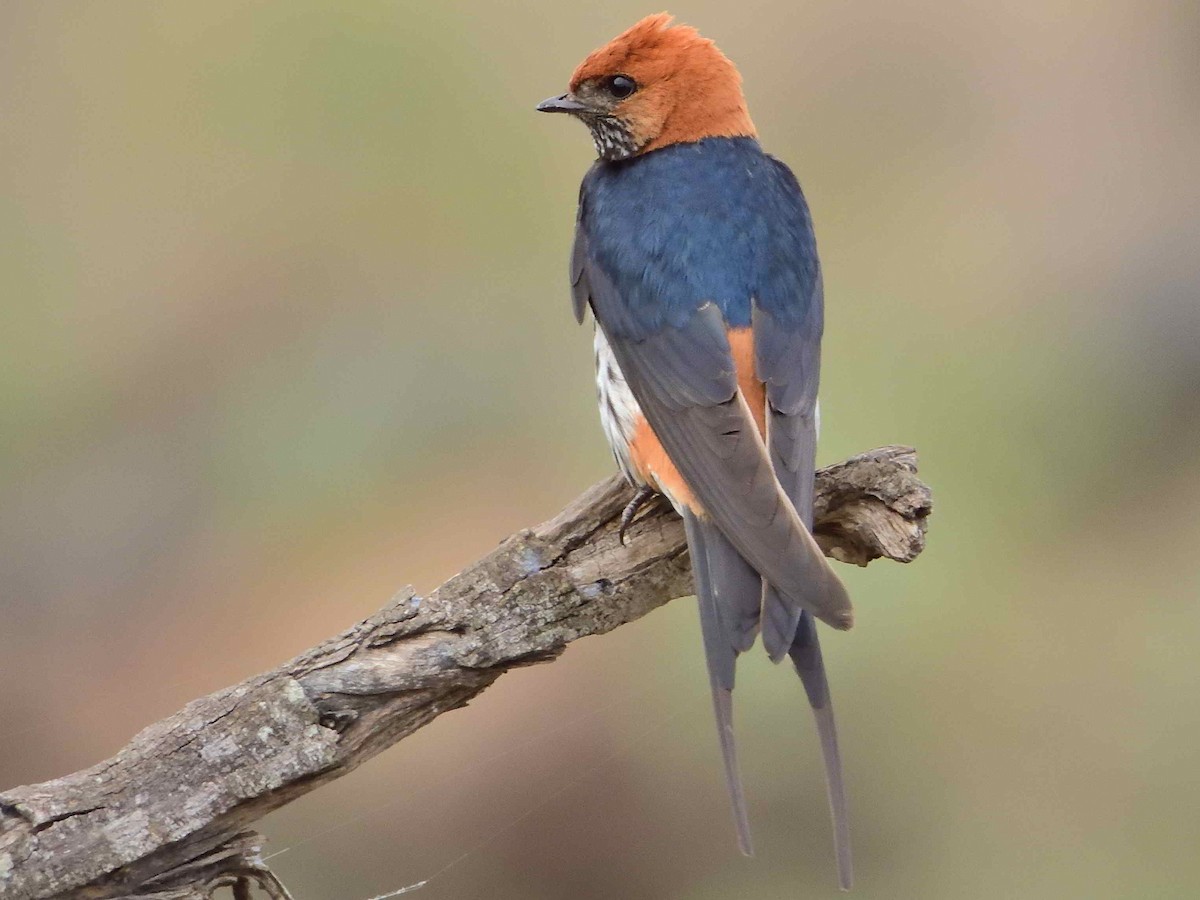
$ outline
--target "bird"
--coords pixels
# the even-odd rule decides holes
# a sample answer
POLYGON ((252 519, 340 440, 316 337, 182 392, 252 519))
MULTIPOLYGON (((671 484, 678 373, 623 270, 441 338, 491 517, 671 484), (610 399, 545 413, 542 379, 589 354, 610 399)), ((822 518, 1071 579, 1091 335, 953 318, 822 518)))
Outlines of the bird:
POLYGON ((663 495, 682 518, 691 560, 713 705, 739 848, 754 855, 733 732, 732 703, 737 658, 761 638, 772 662, 791 658, 814 715, 826 774, 839 885, 850 889, 852 870, 843 768, 816 620, 843 631, 854 623, 849 595, 812 536, 823 288, 812 218, 797 179, 784 163, 763 151, 747 109, 739 71, 711 40, 662 12, 644 18, 584 59, 569 78, 568 91, 539 103, 537 111, 567 114, 587 125, 598 157, 582 181, 569 269, 574 313, 581 325, 589 308, 595 321, 594 348, 601 423, 619 469, 637 491, 622 517, 622 532, 646 498, 663 495))

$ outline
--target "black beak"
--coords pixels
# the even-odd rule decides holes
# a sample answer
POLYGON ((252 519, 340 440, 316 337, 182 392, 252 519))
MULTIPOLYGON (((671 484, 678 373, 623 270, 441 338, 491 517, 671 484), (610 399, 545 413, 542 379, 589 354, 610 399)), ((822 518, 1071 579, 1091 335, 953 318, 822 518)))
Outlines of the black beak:
POLYGON ((590 108, 575 99, 568 93, 549 98, 538 104, 536 110, 541 112, 574 113, 586 111, 590 108))

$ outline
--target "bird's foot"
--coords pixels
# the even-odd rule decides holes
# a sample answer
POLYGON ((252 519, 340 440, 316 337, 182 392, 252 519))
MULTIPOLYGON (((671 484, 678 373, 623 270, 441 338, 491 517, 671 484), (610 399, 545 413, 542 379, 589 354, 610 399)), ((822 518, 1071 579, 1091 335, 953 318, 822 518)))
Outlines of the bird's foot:
POLYGON ((621 545, 625 546, 625 535, 628 528, 632 523, 639 510, 658 496, 657 492, 648 486, 642 485, 637 490, 634 496, 622 512, 618 532, 618 538, 621 545))

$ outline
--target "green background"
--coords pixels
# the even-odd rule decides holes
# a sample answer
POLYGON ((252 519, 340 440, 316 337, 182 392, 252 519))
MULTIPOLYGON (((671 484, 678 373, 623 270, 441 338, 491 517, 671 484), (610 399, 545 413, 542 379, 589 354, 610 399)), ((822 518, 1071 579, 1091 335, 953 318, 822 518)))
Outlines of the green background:
MULTIPOLYGON (((546 518, 613 467, 594 412, 590 334, 571 319, 565 274, 577 185, 593 154, 582 126, 532 112, 588 51, 653 9, 633 3, 6 3, 0 7, 0 788, 51 778, 110 756, 137 730, 195 697, 272 666, 379 607, 403 583, 431 589, 515 530, 546 518)), ((795 168, 814 208, 826 277, 823 462, 885 443, 915 444, 937 501, 927 552, 915 564, 843 571, 858 606, 858 628, 826 639, 850 783, 859 898, 1192 898, 1200 871, 1199 517, 1200 281, 1200 6, 1179 1, 775 3, 679 2, 671 10, 712 37, 739 63, 764 145, 795 168)), ((417 898, 764 898, 837 896, 822 779, 809 717, 794 677, 753 654, 740 679, 739 733, 759 857, 738 857, 720 776, 693 605, 683 600, 609 636, 583 641, 551 666, 513 672, 476 702, 264 822, 277 870, 301 900, 360 900, 437 874, 417 898)))

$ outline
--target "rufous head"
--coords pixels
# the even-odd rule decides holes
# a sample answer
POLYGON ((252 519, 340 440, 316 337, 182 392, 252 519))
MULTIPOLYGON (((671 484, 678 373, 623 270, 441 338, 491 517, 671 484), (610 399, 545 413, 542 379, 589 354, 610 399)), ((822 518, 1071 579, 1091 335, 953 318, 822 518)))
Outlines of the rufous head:
POLYGON ((737 68, 714 44, 688 25, 672 25, 672 16, 664 13, 648 16, 588 56, 573 72, 567 93, 541 102, 538 111, 571 113, 588 126, 601 159, 618 160, 677 143, 695 142, 708 137, 755 136, 755 131, 747 110, 737 68))

